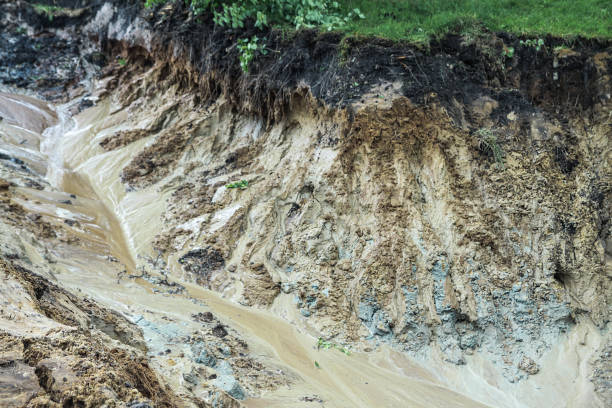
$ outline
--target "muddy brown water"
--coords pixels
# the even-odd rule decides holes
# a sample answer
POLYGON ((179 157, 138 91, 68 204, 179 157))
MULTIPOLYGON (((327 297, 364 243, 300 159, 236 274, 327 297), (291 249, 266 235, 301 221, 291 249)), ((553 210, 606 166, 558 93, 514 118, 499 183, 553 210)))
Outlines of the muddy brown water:
MULTIPOLYGON (((128 120, 127 114, 109 115, 118 108, 107 99, 73 117, 68 113, 72 105, 54 106, 28 96, 0 93, 0 133, 3 137, 0 151, 20 159, 50 185, 43 190, 23 187, 15 188, 15 201, 28 210, 43 215, 57 224, 58 228, 67 228, 80 239, 78 245, 67 244, 54 246, 53 253, 59 260, 54 277, 59 284, 76 293, 86 295, 128 316, 145 316, 149 321, 161 323, 169 318, 188 330, 198 330, 191 315, 209 310, 239 332, 249 343, 251 352, 291 372, 296 379, 293 384, 245 401, 247 407, 286 407, 313 406, 311 402, 300 400, 301 396, 314 395, 323 400, 325 407, 472 407, 488 406, 447 387, 433 371, 386 347, 370 353, 353 353, 349 356, 332 350, 316 350, 314 336, 269 311, 247 308, 226 300, 217 294, 182 280, 175 261, 171 278, 187 288, 184 293, 171 295, 156 291, 152 284, 143 279, 129 279, 124 276, 138 274, 136 254, 147 252, 149 243, 159 229, 166 198, 170 191, 147 189, 127 194, 118 176, 129 159, 147 143, 147 139, 140 140, 123 149, 107 152, 100 148, 99 141, 128 120)), ((172 386, 179 387, 183 380, 180 374, 185 362, 175 355, 161 357, 152 355, 153 365, 172 386)), ((489 402, 503 394, 483 382, 478 385, 480 397, 490 391, 489 402)), ((36 262, 44 262, 44 257, 32 247, 28 256, 36 262)), ((151 351, 162 346, 144 334, 151 351)))

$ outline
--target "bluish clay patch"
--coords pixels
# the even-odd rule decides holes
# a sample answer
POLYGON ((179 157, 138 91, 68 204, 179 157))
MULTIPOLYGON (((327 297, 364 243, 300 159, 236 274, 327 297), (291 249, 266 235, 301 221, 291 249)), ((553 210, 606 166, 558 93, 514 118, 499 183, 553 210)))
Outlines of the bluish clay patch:
POLYGON ((244 400, 246 396, 245 392, 239 383, 233 375, 220 375, 214 380, 212 384, 228 393, 232 397, 238 400, 244 400))
POLYGON ((233 370, 231 366, 227 361, 223 360, 216 365, 215 369, 218 375, 233 375, 233 370))
POLYGON ((192 345, 192 349, 194 356, 194 362, 205 365, 212 368, 217 365, 217 360, 215 356, 208 350, 207 350, 206 346, 202 341, 192 345))
POLYGON ((140 327, 141 329, 150 354, 156 354, 166 350, 169 344, 181 343, 181 337, 189 335, 181 325, 174 323, 156 323, 145 319, 142 315, 139 315, 134 318, 134 323, 140 327))
POLYGON ((371 334, 368 339, 376 337, 384 341, 391 341, 393 334, 389 324, 390 320, 386 311, 382 310, 375 300, 372 296, 365 296, 358 306, 358 316, 364 325, 367 327, 371 334))

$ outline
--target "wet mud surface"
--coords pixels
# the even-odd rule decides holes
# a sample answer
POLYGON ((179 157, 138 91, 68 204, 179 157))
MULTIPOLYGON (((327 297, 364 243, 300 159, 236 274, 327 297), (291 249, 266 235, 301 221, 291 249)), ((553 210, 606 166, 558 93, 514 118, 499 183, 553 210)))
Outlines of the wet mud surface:
POLYGON ((544 51, 518 47, 514 59, 499 58, 498 50, 519 40, 505 34, 484 34, 475 41, 450 35, 425 50, 378 40, 343 40, 337 35, 304 31, 289 39, 272 32, 268 44, 279 56, 257 59, 249 76, 241 73, 227 34, 196 22, 180 2, 148 12, 129 2, 84 1, 68 5, 52 20, 38 14, 25 2, 0 1, 7 30, 0 34, 0 117, 0 255, 3 274, 0 337, 0 402, 9 406, 153 406, 278 407, 531 406, 604 407, 609 400, 611 223, 610 104, 612 50, 608 42, 586 41, 577 47, 556 49, 559 40, 548 38, 544 51))

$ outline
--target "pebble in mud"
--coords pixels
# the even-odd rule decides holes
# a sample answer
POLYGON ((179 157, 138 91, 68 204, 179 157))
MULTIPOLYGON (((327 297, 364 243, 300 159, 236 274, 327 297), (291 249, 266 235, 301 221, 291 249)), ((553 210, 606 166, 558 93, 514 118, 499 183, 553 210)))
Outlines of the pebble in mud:
POLYGON ((231 396, 236 399, 240 400, 244 400, 246 396, 244 390, 234 376, 230 375, 220 375, 213 381, 213 385, 227 392, 231 396))
POLYGON ((200 352, 194 360, 198 363, 203 364, 209 367, 215 367, 217 363, 217 360, 214 355, 213 355, 204 348, 200 352))

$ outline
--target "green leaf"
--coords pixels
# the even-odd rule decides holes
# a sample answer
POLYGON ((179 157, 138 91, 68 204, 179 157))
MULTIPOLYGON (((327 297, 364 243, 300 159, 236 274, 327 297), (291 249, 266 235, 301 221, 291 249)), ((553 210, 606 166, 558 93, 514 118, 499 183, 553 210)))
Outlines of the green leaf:
POLYGON ((248 181, 244 180, 242 180, 237 182, 231 183, 226 185, 226 188, 231 189, 236 188, 245 189, 247 188, 249 184, 248 181))

